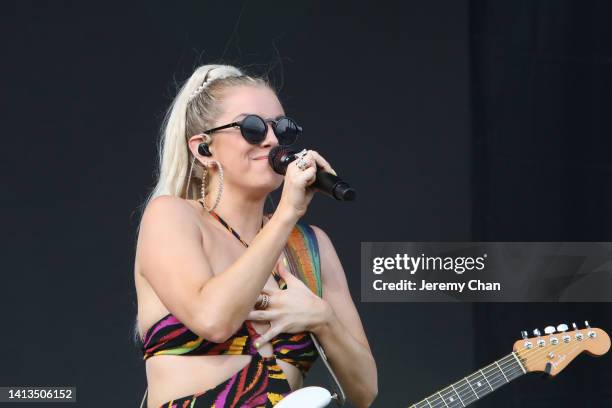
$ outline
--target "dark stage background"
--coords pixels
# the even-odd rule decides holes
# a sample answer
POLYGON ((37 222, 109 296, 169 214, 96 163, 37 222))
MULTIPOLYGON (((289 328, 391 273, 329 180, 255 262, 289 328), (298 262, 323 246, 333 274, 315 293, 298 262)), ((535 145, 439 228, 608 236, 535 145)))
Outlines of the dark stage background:
MULTIPOLYGON (((1 5, 3 156, 2 210, 3 263, 0 385, 76 385, 79 407, 137 406, 146 386, 143 361, 130 336, 136 310, 133 283, 133 256, 140 205, 152 186, 158 129, 178 83, 186 79, 197 65, 214 62, 234 63, 260 73, 268 71, 279 87, 285 109, 306 128, 301 144, 320 151, 359 192, 358 202, 343 205, 320 195, 313 202, 305 219, 327 231, 337 248, 378 364, 380 392, 374 407, 405 407, 509 352, 521 329, 586 320, 612 331, 612 307, 608 304, 390 304, 359 303, 359 254, 361 241, 610 241, 612 233, 611 85, 612 81, 612 3, 605 1, 492 1, 426 0, 397 2, 340 1, 160 2, 5 2, 1 5)), ((554 381, 543 381, 536 375, 521 378, 475 405, 479 407, 612 407, 610 355, 597 359, 581 356, 554 381)), ((320 384, 326 379, 319 363, 307 383, 320 384)))

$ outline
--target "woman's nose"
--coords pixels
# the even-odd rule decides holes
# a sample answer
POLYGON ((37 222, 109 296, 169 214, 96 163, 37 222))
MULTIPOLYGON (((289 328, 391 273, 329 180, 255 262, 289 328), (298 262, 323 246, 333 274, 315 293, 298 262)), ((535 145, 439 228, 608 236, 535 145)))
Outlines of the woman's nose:
POLYGON ((267 129, 266 136, 262 143, 262 147, 273 146, 279 145, 278 144, 278 140, 273 130, 272 124, 268 122, 265 124, 267 125, 267 129))

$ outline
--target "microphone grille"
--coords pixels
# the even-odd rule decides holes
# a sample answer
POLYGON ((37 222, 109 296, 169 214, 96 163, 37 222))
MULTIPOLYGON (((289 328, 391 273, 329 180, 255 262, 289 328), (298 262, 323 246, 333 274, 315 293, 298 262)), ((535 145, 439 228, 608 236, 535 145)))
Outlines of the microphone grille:
POLYGON ((295 151, 287 147, 278 145, 271 149, 269 153, 268 160, 270 165, 276 173, 284 175, 286 172, 286 168, 290 161, 295 151))

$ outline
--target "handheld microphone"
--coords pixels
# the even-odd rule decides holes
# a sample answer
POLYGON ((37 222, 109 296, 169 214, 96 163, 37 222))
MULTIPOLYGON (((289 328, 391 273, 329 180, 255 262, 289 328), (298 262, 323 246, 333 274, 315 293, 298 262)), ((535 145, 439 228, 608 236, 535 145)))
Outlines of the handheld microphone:
MULTIPOLYGON (((329 196, 341 201, 353 201, 356 197, 356 191, 349 184, 338 177, 317 167, 316 176, 316 181, 311 185, 329 196)), ((279 146, 276 146, 269 151, 268 161, 273 170, 278 174, 285 175, 287 167, 290 163, 296 159, 295 155, 297 152, 288 148, 279 146)))

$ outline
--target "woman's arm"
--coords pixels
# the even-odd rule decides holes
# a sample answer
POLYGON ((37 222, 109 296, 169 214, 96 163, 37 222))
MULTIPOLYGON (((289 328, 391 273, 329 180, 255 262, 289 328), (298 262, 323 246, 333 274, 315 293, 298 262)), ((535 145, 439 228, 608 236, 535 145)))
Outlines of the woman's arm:
POLYGON ((326 233, 316 226, 312 226, 315 231, 319 246, 323 287, 323 298, 330 307, 327 318, 317 325, 312 330, 322 344, 329 361, 333 369, 346 392, 348 400, 357 407, 369 407, 376 396, 378 391, 376 362, 373 357, 357 311, 351 297, 344 271, 332 243, 326 233))
POLYGON ((202 234, 198 226, 197 214, 190 205, 180 198, 169 196, 160 196, 151 201, 144 213, 140 228, 137 250, 141 267, 144 275, 166 308, 195 333, 213 342, 223 342, 237 330, 255 303, 279 256, 298 217, 290 211, 278 211, 257 235, 245 252, 231 265, 221 273, 214 275, 203 249, 202 234))

